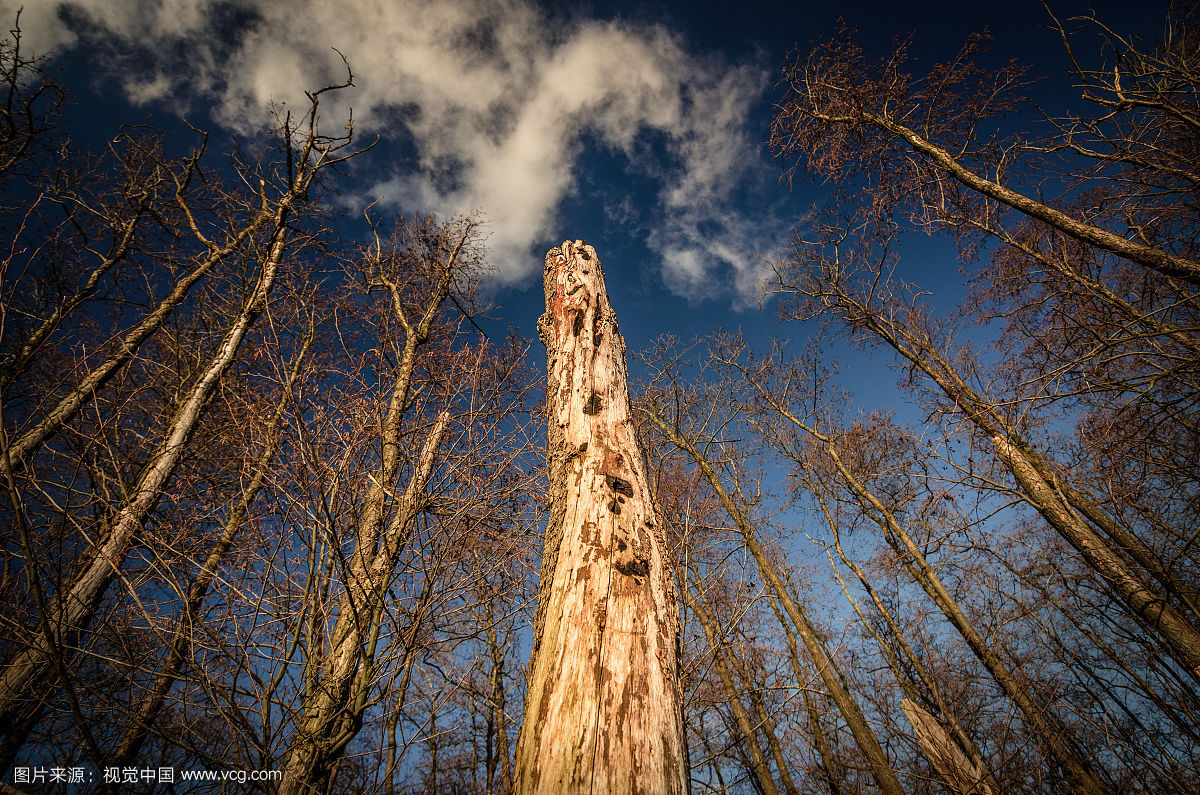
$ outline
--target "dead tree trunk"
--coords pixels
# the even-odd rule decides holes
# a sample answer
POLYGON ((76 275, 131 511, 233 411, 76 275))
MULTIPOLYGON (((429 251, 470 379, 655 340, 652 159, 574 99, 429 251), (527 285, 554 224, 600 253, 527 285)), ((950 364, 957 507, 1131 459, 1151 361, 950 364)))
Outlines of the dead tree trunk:
POLYGON ((957 795, 993 795, 994 791, 989 783, 990 776, 987 771, 968 759, 939 721, 909 698, 904 698, 900 704, 911 725, 919 746, 949 789, 957 795))
POLYGON ((665 545, 630 416, 624 343, 607 297, 600 261, 592 247, 578 239, 548 252, 544 276, 547 311, 539 322, 539 333, 548 350, 549 512, 524 719, 516 750, 514 788, 517 793, 566 792, 685 793, 686 775, 676 653, 677 607, 674 583, 667 567, 665 545))

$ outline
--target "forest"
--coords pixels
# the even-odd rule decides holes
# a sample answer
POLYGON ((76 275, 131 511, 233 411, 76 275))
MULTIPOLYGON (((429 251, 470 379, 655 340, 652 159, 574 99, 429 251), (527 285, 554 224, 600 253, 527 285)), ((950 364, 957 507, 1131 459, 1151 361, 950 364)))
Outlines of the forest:
MULTIPOLYGON (((657 606, 682 730, 682 773, 689 793, 1196 793, 1200 782, 1200 5, 1173 5, 1157 39, 1126 36, 1098 18, 1051 20, 1069 57, 1073 101, 1028 113, 1033 76, 1027 64, 984 65, 987 36, 970 37, 953 60, 919 68, 904 37, 889 51, 867 51, 848 26, 829 32, 780 63, 768 146, 787 181, 815 178, 828 188, 825 203, 795 220, 790 246, 768 262, 760 312, 778 313, 777 341, 764 345, 730 329, 623 350, 628 364, 628 422, 655 519, 656 558, 613 564, 632 578, 660 578, 657 606), (902 236, 941 239, 954 248, 968 286, 957 310, 935 306, 925 286, 901 277, 902 236), (838 379, 851 353, 893 364, 901 406, 861 406, 838 379)), ((356 77, 308 91, 308 106, 277 114, 271 135, 232 144, 194 128, 188 154, 173 154, 165 133, 132 119, 100 149, 78 146, 64 130, 72 99, 16 27, 0 47, 0 791, 277 791, 295 793, 530 793, 527 696, 546 619, 546 566, 559 553, 566 458, 555 451, 554 341, 484 331, 490 273, 485 219, 367 211, 359 240, 338 233, 344 169, 375 144, 334 111, 356 77), (234 778, 182 781, 184 770, 227 771, 234 778)), ((610 511, 630 515, 639 485, 609 476, 610 511)), ((600 710, 579 736, 621 736, 627 717, 600 710)), ((629 791, 677 791, 650 778, 629 791)), ((594 392, 581 411, 601 412, 594 392)))

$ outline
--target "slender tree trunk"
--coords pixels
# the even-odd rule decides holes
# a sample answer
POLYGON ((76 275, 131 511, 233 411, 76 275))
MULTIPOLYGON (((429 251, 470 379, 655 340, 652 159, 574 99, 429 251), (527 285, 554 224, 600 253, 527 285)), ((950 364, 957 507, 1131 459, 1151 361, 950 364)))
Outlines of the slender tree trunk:
POLYGON ((486 793, 508 791, 511 774, 511 764, 507 731, 506 698, 504 679, 505 654, 508 647, 508 641, 501 642, 500 631, 496 624, 494 604, 490 595, 486 604, 486 633, 491 667, 490 676, 490 693, 488 706, 486 772, 486 793), (499 782, 495 781, 498 771, 500 776, 499 782))
POLYGON ((856 743, 865 756, 881 792, 891 795, 903 791, 874 732, 844 683, 842 675, 833 658, 829 656, 822 641, 818 638, 804 608, 793 601, 789 594, 784 603, 785 608, 791 614, 801 637, 827 690, 845 720, 856 743))
POLYGON ((728 655, 728 663, 742 683, 743 690, 748 698, 757 718, 756 728, 762 732, 775 764, 777 775, 785 793, 789 795, 797 795, 798 790, 792 778, 787 759, 775 728, 775 719, 764 703, 761 694, 762 680, 735 655, 731 651, 728 655))
POLYGON ((108 252, 92 270, 83 285, 73 294, 64 298, 49 316, 40 321, 11 360, 0 366, 0 401, 6 401, 8 389, 16 378, 25 371, 34 356, 58 327, 60 323, 95 293, 103 276, 115 265, 127 257, 135 242, 135 230, 140 219, 146 214, 149 204, 149 193, 140 195, 130 218, 118 228, 113 230, 115 238, 108 252))
POLYGON ((808 482, 818 499, 832 531, 836 550, 841 560, 853 571, 887 626, 889 634, 896 642, 908 665, 912 668, 924 689, 923 694, 916 688, 902 668, 898 655, 865 617, 830 558, 832 572, 862 624, 874 638, 906 696, 915 703, 919 700, 931 700, 949 728, 951 734, 976 770, 984 777, 981 784, 982 791, 993 792, 998 791, 998 785, 981 753, 952 710, 945 704, 936 681, 907 641, 900 627, 860 567, 848 557, 842 545, 837 525, 815 483, 809 477, 808 482))
POLYGON ((840 795, 840 784, 841 778, 838 761, 830 748, 817 710, 806 685, 807 677, 804 675, 795 630, 785 616, 779 603, 772 594, 768 593, 768 602, 779 623, 784 635, 793 672, 796 679, 796 686, 801 693, 809 720, 813 746, 817 754, 823 777, 832 795, 840 795))
MULTIPOLYGON (((437 451, 449 422, 449 413, 443 410, 433 422, 404 493, 399 497, 396 515, 383 538, 378 540, 380 529, 359 528, 360 536, 371 538, 367 550, 360 549, 361 540, 352 561, 345 593, 340 601, 328 652, 324 658, 320 680, 305 701, 305 711, 291 742, 279 792, 300 794, 326 790, 335 766, 346 746, 357 735, 366 708, 374 670, 374 655, 378 640, 383 607, 396 563, 423 503, 426 486, 433 472, 437 451)), ((377 511, 367 511, 368 520, 382 522, 382 498, 377 511)), ((380 478, 379 483, 393 482, 380 478)))
POLYGON ((278 447, 280 428, 291 393, 301 371, 306 355, 313 340, 310 332, 296 357, 266 429, 266 438, 250 480, 229 513, 222 533, 187 592, 165 659, 150 688, 144 693, 111 758, 111 766, 128 767, 136 758, 186 660, 185 651, 190 639, 190 629, 222 561, 233 545, 234 540, 265 481, 268 470, 278 447))
POLYGON ((386 795, 394 795, 395 787, 393 780, 397 761, 397 750, 396 735, 399 722, 403 716, 408 687, 410 682, 417 655, 417 637, 421 627, 426 619, 426 612, 433 595, 432 587, 428 579, 416 612, 413 613, 404 641, 404 652, 399 683, 388 687, 396 701, 396 703, 386 721, 386 758, 384 767, 385 791, 386 795))
POLYGON ((1072 741, 1069 729, 1055 714, 1036 701, 999 655, 979 633, 941 580, 936 571, 893 514, 845 465, 832 441, 826 437, 819 437, 825 442, 828 455, 869 518, 880 526, 886 538, 914 579, 938 606, 1005 693, 1011 698, 1073 786, 1080 792, 1095 793, 1109 792, 1109 788, 1087 762, 1072 741))
POLYGON ((677 601, 664 541, 631 420, 623 342, 607 296, 600 262, 593 248, 580 241, 567 241, 547 254, 544 278, 547 311, 538 326, 548 350, 549 513, 524 719, 516 750, 514 788, 518 793, 567 792, 684 793, 687 789, 676 651, 677 601))
POLYGON ((775 764, 776 770, 784 791, 790 795, 798 795, 798 791, 792 778, 787 759, 775 728, 774 718, 763 703, 758 686, 760 682, 751 678, 751 674, 731 653, 730 661, 742 682, 758 720, 757 726, 763 733, 775 764))
POLYGON ((327 645, 309 654, 303 716, 299 717, 288 751, 279 792, 285 795, 325 791, 330 785, 337 761, 361 728, 375 674, 375 656, 391 580, 417 518, 425 506, 427 485, 434 473, 437 451, 450 423, 449 409, 443 409, 431 424, 403 494, 393 492, 402 461, 403 422, 413 397, 412 385, 419 349, 429 341, 439 310, 449 297, 456 278, 470 267, 468 263, 476 222, 471 218, 449 225, 405 230, 408 239, 432 235, 433 251, 418 266, 427 269, 431 279, 416 308, 405 306, 412 298, 380 259, 369 277, 371 288, 383 288, 392 300, 392 317, 403 330, 403 339, 380 431, 380 456, 354 529, 354 549, 350 556, 344 591, 338 602, 337 614, 327 645))
POLYGON ((841 784, 842 776, 837 758, 834 754, 825 735, 825 731, 820 718, 820 714, 815 705, 807 687, 802 683, 799 685, 810 725, 814 745, 817 751, 822 775, 831 795, 841 795, 841 784))
POLYGON ((728 788, 721 770, 721 759, 719 755, 715 753, 710 742, 706 732, 700 731, 701 743, 717 780, 720 792, 727 792, 728 788))
POLYGON ((741 693, 731 673, 724 640, 704 598, 698 578, 693 572, 686 572, 694 587, 694 593, 684 585, 683 594, 701 626, 712 655, 713 665, 717 672, 728 704, 741 737, 741 745, 749 757, 751 765, 751 773, 756 780, 758 789, 766 795, 777 795, 778 790, 771 776, 765 755, 758 740, 756 729, 741 699, 741 693))
POLYGON ((1160 637, 1167 652, 1194 681, 1200 684, 1200 630, 1138 571, 1128 565, 1120 550, 1132 557, 1153 576, 1191 604, 1195 602, 1195 591, 1170 573, 1170 569, 1131 534, 1121 529, 1116 521, 1067 482, 1054 465, 1025 440, 1017 428, 1000 414, 994 405, 975 392, 929 338, 913 325, 902 325, 876 312, 842 291, 828 301, 831 309, 848 322, 865 326, 924 373, 990 441, 1000 462, 1013 474, 1020 494, 1079 552, 1083 560, 1146 628, 1160 637), (1109 544, 1095 528, 1113 537, 1119 547, 1109 544))
POLYGON ((31 643, 10 661, 0 676, 0 724, 6 723, 21 710, 28 693, 37 689, 54 666, 55 659, 92 617, 133 545, 134 539, 174 470, 212 392, 237 354, 246 334, 265 305, 282 260, 286 237, 282 223, 269 246, 254 289, 231 324, 219 348, 178 408, 162 441, 142 472, 134 491, 114 518, 108 535, 82 564, 80 575, 44 618, 31 643))
POLYGON ((108 357, 85 376, 35 425, 16 438, 0 458, 0 471, 17 473, 23 469, 36 451, 74 417, 87 400, 130 361, 137 353, 141 345, 159 329, 170 314, 184 302, 193 286, 216 266, 238 251, 252 235, 270 224, 276 241, 282 246, 294 206, 299 196, 307 187, 307 181, 297 185, 278 203, 273 212, 262 211, 254 216, 246 225, 230 236, 224 246, 212 245, 191 271, 178 280, 170 293, 144 318, 124 335, 119 346, 108 357))
POLYGON ((1029 217, 1042 222, 1084 243, 1106 251, 1174 278, 1185 280, 1193 284, 1200 284, 1200 262, 1123 237, 1100 226, 1093 225, 979 175, 965 166, 949 152, 921 136, 918 132, 887 117, 864 112, 861 119, 903 140, 919 153, 965 186, 1017 210, 1029 217))
MULTIPOLYGON (((957 744, 955 750, 960 755, 965 754, 965 764, 978 773, 977 788, 962 792, 995 793, 998 786, 979 750, 956 717, 944 702, 936 683, 904 638, 894 620, 857 565, 847 559, 839 544, 839 553, 856 573, 871 597, 877 609, 884 618, 890 635, 895 638, 907 662, 914 670, 925 690, 919 690, 904 671, 898 655, 866 618, 830 558, 833 573, 862 625, 876 641, 888 665, 905 695, 904 702, 910 703, 933 721, 938 720, 917 704, 918 700, 923 700, 935 707, 942 716, 947 728, 944 733, 957 744)), ((955 788, 962 782, 957 779, 944 779, 948 786, 955 788)), ((906 712, 916 732, 917 726, 907 708, 906 712)), ((930 756, 930 760, 941 773, 938 760, 930 756)))
POLYGON ((890 795, 903 795, 903 790, 876 736, 851 693, 846 688, 834 661, 828 654, 802 606, 795 601, 773 562, 758 540, 750 519, 733 500, 710 461, 702 454, 691 439, 683 435, 656 413, 652 412, 648 416, 670 441, 692 457, 737 527, 747 549, 756 562, 762 580, 772 598, 778 599, 811 656, 824 685, 840 711, 865 758, 881 791, 890 795))

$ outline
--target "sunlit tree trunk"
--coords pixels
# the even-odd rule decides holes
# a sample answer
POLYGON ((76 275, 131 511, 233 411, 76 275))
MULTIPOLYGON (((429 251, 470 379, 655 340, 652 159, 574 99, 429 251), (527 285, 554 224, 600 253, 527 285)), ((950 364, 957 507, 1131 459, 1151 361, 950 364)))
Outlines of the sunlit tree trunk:
MULTIPOLYGON (((439 449, 452 423, 451 409, 444 406, 419 432, 423 438, 419 453, 412 458, 404 444, 413 431, 406 422, 420 411, 413 408, 421 366, 420 353, 448 331, 438 320, 456 289, 471 281, 480 259, 476 241, 477 221, 468 217, 439 222, 431 217, 417 218, 399 223, 395 237, 385 248, 378 239, 362 263, 367 289, 381 292, 388 322, 396 329, 391 343, 397 362, 378 401, 384 404, 378 420, 378 460, 372 463, 353 527, 353 551, 346 556, 345 578, 327 642, 309 645, 303 714, 290 741, 279 793, 325 791, 330 785, 342 754, 361 729, 380 672, 377 657, 389 644, 381 639, 382 621, 388 608, 397 566, 412 540, 418 519, 432 500, 427 490, 439 463, 439 449)), ((313 627, 313 639, 324 628, 313 627)), ((328 571, 322 588, 329 588, 328 571)), ((437 359, 427 366, 438 368, 437 359)))
POLYGON ((934 338, 916 319, 901 324, 850 293, 835 279, 825 279, 830 311, 872 333, 918 368, 990 442, 1000 462, 1012 473, 1021 496, 1080 553, 1081 557, 1144 626, 1161 639, 1165 650, 1196 682, 1200 682, 1200 630, 1193 623, 1193 617, 1172 605, 1167 596, 1172 590, 1188 598, 1193 590, 1170 573, 1170 567, 1156 559, 1095 504, 1069 483, 1066 476, 1024 438, 1019 429, 1002 415, 995 405, 969 386, 953 363, 939 350, 934 338), (1121 550, 1140 563, 1166 588, 1162 590, 1126 562, 1121 550), (1115 547, 1102 533, 1118 542, 1115 547))
MULTIPOLYGON (((264 445, 255 463, 253 474, 229 512, 221 535, 189 588, 162 664, 149 687, 138 702, 111 758, 114 766, 126 767, 133 763, 152 728, 170 690, 179 677, 187 659, 186 651, 191 639, 191 628, 198 619, 198 612, 223 560, 233 547, 234 541, 266 479, 268 469, 275 457, 285 412, 312 341, 311 331, 296 357, 287 380, 282 389, 267 427, 264 445)), ((117 791, 114 784, 105 791, 117 791)))
MULTIPOLYGON (((907 126, 914 113, 907 90, 920 81, 880 79, 888 89, 872 95, 850 42, 815 47, 809 58, 784 69, 792 92, 773 124, 772 142, 783 156, 807 153, 809 163, 837 180, 862 170, 881 180, 877 194, 868 197, 862 223, 874 231, 851 244, 839 222, 820 222, 804 235, 812 242, 780 270, 776 287, 796 300, 794 317, 838 316, 852 336, 886 343, 926 377, 928 386, 974 426, 1015 480, 1015 491, 1059 533, 1195 682, 1200 682, 1200 597, 1185 565, 1121 519, 1127 492, 1140 493, 1114 470, 1090 485, 1088 472, 1107 456, 1087 462, 1106 442, 1069 467, 1039 444, 1034 411, 1013 411, 1014 399, 1029 406, 1054 402, 1083 407, 1093 421, 1124 426, 1145 410, 1157 425, 1181 423, 1174 435, 1183 440, 1193 435, 1184 406, 1194 402, 1194 375, 1182 364, 1195 359, 1193 308, 1200 271, 1189 236, 1180 235, 1172 218, 1189 219, 1177 228, 1191 228, 1196 174, 1191 170, 1194 131, 1177 139, 1158 132, 1177 126, 1174 91, 1193 102, 1195 69, 1187 57, 1165 56, 1127 40, 1118 43, 1135 72, 1079 73, 1097 93, 1088 96, 1106 107, 1103 118, 1140 106, 1135 135, 1117 134, 1103 123, 1066 125, 1027 151, 1065 151, 1137 167, 1137 179, 1103 169, 1079 172, 1092 206, 1113 205, 1115 212, 1069 212, 1020 191, 1022 168, 1011 161, 980 168, 989 145, 960 135, 1005 105, 996 95, 977 105, 968 45, 953 70, 936 78, 941 103, 956 95, 972 122, 942 111, 929 115, 927 124, 907 126), (924 302, 884 278, 871 239, 908 211, 931 226, 970 227, 1004 242, 989 278, 1002 315, 1015 319, 1007 332, 1027 341, 1002 369, 1022 373, 1014 395, 1001 397, 977 379, 978 365, 959 346, 950 346, 946 327, 931 320, 924 302), (1106 252, 1149 269, 1135 278, 1106 252), (1030 220, 1015 226, 1003 220, 1006 206, 1030 220), (1075 135, 1086 127, 1097 150, 1080 147, 1075 135), (904 211, 884 195, 916 202, 904 211), (1104 492, 1120 496, 1105 506, 1104 492), (1078 384, 1060 393, 1058 383, 1078 384), (1113 199, 1096 203, 1102 191, 1113 199), (1160 296, 1148 304, 1139 296, 1160 296)), ((1158 431, 1129 439, 1136 449, 1112 449, 1118 460, 1140 459, 1158 431)), ((1170 442, 1163 462, 1196 458, 1188 443, 1170 442)), ((1185 470, 1168 463, 1169 478, 1192 482, 1185 470)), ((1168 523, 1159 529, 1169 538, 1180 533, 1168 523)), ((1125 433, 1116 428, 1113 435, 1089 433, 1116 441, 1125 433)), ((1042 165, 1026 174, 1040 179, 1042 165)))
POLYGON ((385 722, 384 792, 388 795, 394 795, 395 789, 394 775, 398 762, 397 727, 405 714, 405 705, 415 663, 421 647, 418 643, 418 636, 428 617, 428 613, 434 594, 433 578, 427 578, 417 607, 412 614, 402 642, 404 649, 398 680, 389 684, 388 689, 395 703, 385 722))
POLYGON ((991 795, 995 792, 986 781, 987 774, 967 757, 938 720, 910 699, 906 698, 901 701, 902 709, 910 721, 919 746, 949 789, 958 795, 991 795))
MULTIPOLYGON (((27 565, 28 597, 36 617, 17 632, 0 674, 0 734, 9 737, 0 753, 7 755, 31 728, 30 694, 45 700, 47 692, 63 692, 91 755, 99 761, 98 747, 74 692, 75 655, 99 629, 95 620, 116 581, 125 583, 125 563, 135 548, 148 542, 144 533, 176 475, 211 404, 238 361, 260 315, 267 309, 277 278, 290 270, 291 255, 309 210, 308 195, 323 170, 346 159, 352 135, 329 137, 318 132, 318 96, 347 84, 310 93, 311 108, 299 126, 284 122, 279 153, 289 166, 282 174, 273 163, 248 164, 242 178, 258 173, 258 190, 247 195, 221 190, 204 201, 192 203, 188 187, 199 172, 200 152, 183 159, 180 170, 144 150, 139 154, 155 165, 157 191, 173 181, 174 207, 146 210, 149 182, 130 189, 140 196, 134 217, 112 228, 116 240, 78 288, 53 301, 58 307, 39 321, 0 375, 0 405, 20 376, 42 356, 53 356, 55 329, 99 291, 106 273, 132 249, 140 249, 132 226, 143 211, 153 214, 184 250, 199 244, 201 251, 186 265, 172 253, 153 256, 154 266, 166 281, 175 268, 182 270, 165 297, 151 301, 152 310, 119 336, 78 381, 11 432, 0 430, 0 485, 13 512, 12 535, 27 565), (162 428, 142 435, 146 461, 115 460, 118 469, 129 466, 138 475, 121 486, 120 498, 105 502, 81 537, 77 552, 55 554, 44 576, 40 571, 40 528, 25 508, 46 486, 34 461, 50 440, 68 428, 87 428, 92 420, 79 421, 84 407, 100 399, 101 391, 119 373, 126 373, 155 336, 161 342, 164 325, 184 304, 199 281, 230 260, 255 270, 245 272, 240 303, 231 302, 229 317, 205 319, 221 339, 215 350, 201 355, 162 417, 162 428), (247 199, 257 210, 236 222, 247 199), (233 212, 213 215, 212 199, 233 212)), ((66 520, 78 511, 55 510, 66 520)))
MULTIPOLYGON (((686 582, 681 585, 684 597, 701 627, 710 650, 713 666, 719 677, 724 695, 741 737, 741 743, 749 758, 757 789, 766 795, 776 795, 779 791, 771 775, 766 757, 758 740, 757 729, 742 701, 743 692, 731 672, 730 659, 733 655, 728 652, 725 640, 707 604, 699 576, 692 570, 683 574, 689 577, 694 593, 688 589, 686 582)), ((778 760, 782 772, 787 768, 778 760)))
POLYGON ((799 792, 790 774, 789 764, 775 727, 775 716, 771 714, 763 700, 761 687, 763 683, 760 674, 748 667, 735 655, 730 653, 729 658, 730 666, 737 674, 754 710, 757 721, 757 726, 763 734, 775 766, 783 791, 789 795, 795 795, 799 792))
POLYGON ((365 545, 371 552, 358 551, 353 560, 347 590, 341 599, 328 653, 321 662, 320 682, 305 702, 305 714, 292 741, 280 793, 300 793, 324 791, 345 748, 358 733, 375 672, 373 663, 379 640, 381 614, 396 560, 424 500, 426 486, 432 474, 438 449, 449 423, 449 412, 443 411, 435 419, 427 435, 414 473, 398 502, 397 519, 392 522, 377 551, 373 542, 365 545))
POLYGON ((686 777, 676 654, 678 608, 661 530, 630 416, 624 341, 618 331, 595 250, 582 241, 568 241, 548 252, 544 277, 547 310, 538 327, 548 351, 549 518, 544 549, 524 720, 515 752, 514 791, 522 793, 603 792, 685 793, 686 777))
POLYGON ((838 761, 827 739, 820 714, 807 688, 802 681, 799 686, 805 709, 808 718, 813 744, 816 750, 822 776, 831 795, 842 795, 841 782, 842 778, 838 761))
POLYGON ((844 463, 832 439, 814 433, 826 446, 827 454, 868 517, 878 525, 912 577, 938 606, 1005 693, 1012 699, 1071 783, 1079 792, 1100 793, 1109 791, 1108 787, 1078 749, 1068 728, 1053 712, 1037 701, 995 650, 980 633, 944 584, 936 571, 890 509, 858 479, 844 463))
MULTIPOLYGON (((795 678, 796 686, 802 697, 808 719, 812 746, 821 771, 821 776, 832 795, 839 795, 842 777, 839 771, 839 763, 829 743, 822 725, 819 711, 810 694, 806 683, 810 678, 806 675, 799 650, 800 641, 793 626, 785 615, 783 607, 773 593, 767 591, 766 600, 778 622, 787 647, 789 661, 795 678)), ((789 777, 784 779, 785 788, 790 792, 795 788, 789 777)))
POLYGON ((844 685, 836 663, 826 650, 808 616, 806 609, 794 599, 777 567, 759 541, 749 516, 735 501, 710 461, 700 450, 694 441, 664 419, 655 407, 648 410, 648 418, 669 441, 691 456, 735 524, 747 550, 756 563, 763 582, 771 598, 778 599, 811 657, 819 675, 865 757, 881 792, 891 795, 901 795, 903 791, 880 743, 853 696, 844 685))
MULTIPOLYGON (((64 661, 64 648, 73 644, 75 636, 90 622, 133 545, 135 539, 180 460, 188 440, 216 386, 237 355, 246 334, 265 305, 283 258, 286 238, 282 223, 263 260, 255 287, 231 323, 221 345, 175 410, 167 431, 138 479, 135 489, 116 514, 104 540, 79 563, 80 573, 56 604, 39 604, 39 611, 45 616, 24 649, 10 660, 0 676, 0 724, 22 712, 27 694, 38 690, 64 661)), ((4 468, 10 491, 15 491, 11 469, 4 468)))
POLYGON ((767 600, 781 627, 788 650, 788 655, 798 688, 802 697, 809 722, 812 743, 820 768, 822 777, 832 795, 840 795, 842 775, 839 770, 839 763, 830 746, 820 719, 820 715, 806 685, 808 677, 804 675, 795 631, 787 619, 777 599, 769 594, 767 600))

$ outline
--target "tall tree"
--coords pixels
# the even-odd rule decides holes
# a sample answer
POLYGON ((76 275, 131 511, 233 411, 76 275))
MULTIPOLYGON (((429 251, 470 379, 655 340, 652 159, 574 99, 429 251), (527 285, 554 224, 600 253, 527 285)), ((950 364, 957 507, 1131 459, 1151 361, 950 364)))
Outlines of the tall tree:
POLYGON ((1200 683, 1200 593, 1195 580, 1189 513, 1197 488, 1195 470, 1178 462, 1195 459, 1197 381, 1196 147, 1197 7, 1185 3, 1173 10, 1167 36, 1155 46, 1124 39, 1093 20, 1112 72, 1083 69, 1064 30, 1075 72, 1095 113, 1047 119, 1040 129, 1014 132, 997 125, 996 117, 1021 105, 1022 70, 1010 64, 998 70, 981 66, 982 37, 972 37, 954 59, 914 78, 904 45, 874 64, 845 32, 784 67, 789 91, 773 124, 772 141, 781 157, 803 156, 810 168, 848 184, 864 177, 876 187, 806 229, 777 275, 788 317, 834 317, 852 337, 891 347, 946 414, 962 416, 1007 471, 1020 497, 1057 531, 1131 615, 1192 680, 1200 683), (1003 361, 991 372, 953 337, 914 290, 886 277, 895 262, 895 235, 908 227, 955 233, 965 256, 1000 242, 978 282, 979 303, 968 310, 982 319, 1004 317, 1003 361), (1065 415, 1075 424, 1079 440, 1068 447, 1046 429, 1065 415), (1145 494, 1154 494, 1155 509, 1144 510, 1145 494))
MULTIPOLYGON (((188 184, 196 177, 199 152, 176 169, 146 157, 158 191, 174 182, 175 232, 199 250, 182 269, 185 273, 162 300, 110 349, 43 415, 26 418, 26 430, 18 434, 0 433, 0 477, 4 480, 17 543, 24 554, 29 592, 37 613, 32 624, 24 628, 0 675, 0 724, 16 725, 27 711, 30 692, 39 692, 53 678, 67 683, 69 651, 86 634, 101 604, 180 463, 212 397, 235 361, 256 320, 264 311, 294 245, 293 228, 322 172, 353 155, 350 132, 332 137, 319 131, 318 104, 321 94, 351 85, 349 81, 311 93, 311 108, 297 126, 287 119, 279 131, 282 164, 263 164, 257 195, 236 198, 254 207, 246 221, 203 231, 205 217, 194 213, 188 199, 188 184), (97 527, 83 529, 79 553, 65 578, 48 587, 38 569, 37 529, 25 506, 47 483, 24 484, 19 478, 38 452, 75 419, 84 405, 116 374, 128 368, 139 348, 158 332, 203 275, 235 254, 247 255, 252 267, 234 311, 220 321, 219 343, 200 360, 171 400, 151 453, 119 499, 107 508, 97 527)), ((40 322, 17 358, 22 367, 60 322, 62 307, 76 308, 95 288, 95 281, 127 250, 129 237, 145 202, 142 196, 130 218, 121 225, 115 246, 103 256, 78 292, 65 298, 54 312, 40 322)), ((157 264, 166 271, 179 262, 157 264)))
POLYGON ((548 351, 549 509, 524 720, 516 748, 514 790, 521 793, 578 791, 652 793, 683 793, 687 789, 677 664, 678 607, 663 536, 631 418, 624 344, 606 291, 601 264, 594 248, 580 240, 567 241, 547 253, 544 275, 546 309, 538 329, 548 351))
POLYGON ((306 661, 308 685, 302 717, 289 747, 281 792, 300 793, 327 789, 335 766, 348 744, 357 736, 378 674, 375 664, 385 610, 398 563, 411 541, 418 518, 428 503, 427 488, 435 473, 439 450, 452 420, 450 408, 442 408, 429 423, 411 472, 402 488, 398 482, 404 465, 403 445, 408 429, 405 422, 414 403, 414 382, 422 348, 430 343, 454 288, 474 283, 481 265, 477 223, 468 217, 440 223, 429 216, 401 224, 390 244, 367 249, 362 268, 367 289, 381 294, 386 324, 398 331, 390 341, 396 363, 388 385, 378 397, 385 408, 374 424, 378 431, 379 452, 352 531, 353 542, 344 574, 344 586, 326 642, 311 649, 306 661))
MULTIPOLYGON (((903 789, 876 734, 845 682, 834 657, 830 654, 811 619, 807 607, 795 598, 784 574, 763 542, 750 512, 750 500, 741 487, 744 467, 737 464, 736 444, 720 437, 721 430, 730 426, 739 410, 718 408, 718 400, 697 400, 698 388, 685 396, 676 364, 679 355, 669 346, 664 350, 655 351, 647 360, 657 380, 669 385, 661 390, 649 389, 639 406, 648 423, 669 442, 691 458, 734 524, 742 542, 754 561, 770 600, 780 606, 790 623, 784 625, 785 632, 797 635, 811 658, 821 680, 864 756, 877 786, 884 793, 902 793, 903 789), (726 483, 717 467, 728 470, 730 483, 726 483)), ((716 397, 719 387, 708 393, 707 397, 716 397)))

